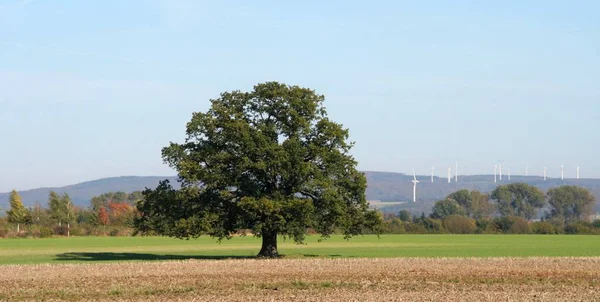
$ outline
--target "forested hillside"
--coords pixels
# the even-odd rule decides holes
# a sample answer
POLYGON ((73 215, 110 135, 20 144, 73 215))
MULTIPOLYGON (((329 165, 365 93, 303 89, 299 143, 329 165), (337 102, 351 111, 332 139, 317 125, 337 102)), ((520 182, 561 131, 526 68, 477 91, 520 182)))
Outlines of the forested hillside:
MULTIPOLYGON (((19 192, 22 197, 25 206, 33 206, 37 202, 44 206, 47 202, 49 192, 54 191, 58 193, 68 193, 77 207, 89 207, 91 198, 109 192, 132 192, 155 187, 159 181, 167 178, 176 186, 176 177, 131 177, 119 177, 102 179, 59 188, 42 188, 19 192)), ((497 185, 510 183, 507 179, 494 184, 492 175, 476 175, 474 176, 460 176, 458 182, 447 183, 447 179, 436 177, 432 184, 429 176, 417 176, 419 183, 417 189, 417 203, 408 202, 402 205, 396 205, 387 210, 395 211, 402 209, 409 209, 415 212, 429 212, 434 202, 460 189, 477 190, 484 192, 491 192, 497 185)), ((412 201, 412 175, 396 173, 365 171, 368 183, 367 199, 385 202, 392 201, 412 201)), ((532 176, 528 177, 520 176, 513 176, 510 182, 524 182, 536 186, 544 191, 550 188, 562 185, 575 185, 585 187, 591 190, 594 195, 600 197, 600 179, 567 179, 563 180, 550 178, 545 182, 542 177, 532 176)), ((0 193, 0 206, 7 209, 9 193, 0 193)))

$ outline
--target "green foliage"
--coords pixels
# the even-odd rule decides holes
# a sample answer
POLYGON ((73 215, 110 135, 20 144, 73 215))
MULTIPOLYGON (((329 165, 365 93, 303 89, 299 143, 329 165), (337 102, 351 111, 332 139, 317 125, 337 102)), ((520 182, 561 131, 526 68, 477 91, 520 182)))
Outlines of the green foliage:
POLYGON ((47 227, 41 227, 39 230, 39 237, 41 238, 45 238, 52 237, 54 234, 54 232, 51 228, 47 227))
POLYGON ((471 191, 471 206, 469 211, 470 217, 477 220, 482 219, 490 219, 496 210, 496 207, 490 201, 490 195, 482 193, 478 191, 471 191))
POLYGON ((455 215, 451 215, 443 218, 443 226, 447 232, 454 234, 470 234, 475 233, 476 229, 477 229, 476 225, 475 220, 469 218, 464 216, 455 215))
MULTIPOLYGON (((436 234, 446 233, 444 228, 441 220, 433 218, 421 217, 416 222, 416 224, 422 226, 425 233, 436 234)), ((417 231, 420 228, 416 228, 417 231)))
POLYGON ((496 222, 495 224, 494 220, 488 219, 479 219, 475 221, 476 225, 476 231, 474 231, 478 234, 495 234, 499 232, 499 231, 496 227, 496 222))
POLYGON ((526 234, 530 232, 528 221, 521 217, 517 216, 505 216, 503 217, 499 217, 494 220, 497 229, 504 233, 511 234, 526 234))
POLYGON ((439 201, 435 203, 434 207, 433 207, 431 216, 432 218, 441 219, 451 215, 461 215, 461 216, 465 215, 465 211, 457 201, 453 199, 445 199, 439 201))
POLYGON ((544 204, 544 194, 536 187, 523 183, 516 183, 512 184, 499 186, 492 192, 491 197, 496 203, 499 211, 502 216, 518 216, 530 220, 536 216, 537 212, 544 204))
POLYGON ((470 216, 471 214, 472 199, 471 192, 465 189, 464 189, 457 191, 450 194, 445 198, 447 199, 451 199, 457 202, 462 209, 464 210, 464 214, 470 216))
POLYGON ((23 224, 31 221, 31 217, 30 214, 23 204, 20 195, 13 189, 9 198, 10 206, 10 210, 7 211, 8 217, 8 221, 17 224, 23 224))
POLYGON ((238 230, 249 229, 257 236, 263 236, 263 242, 271 247, 269 256, 276 252, 276 234, 288 236, 298 243, 303 242, 307 229, 311 228, 326 237, 339 228, 348 237, 362 233, 366 229, 381 230, 382 220, 379 214, 369 209, 365 196, 366 182, 364 175, 356 170, 357 163, 349 153, 352 146, 348 141, 349 131, 328 118, 323 103, 324 97, 309 89, 270 82, 256 85, 251 92, 225 92, 217 99, 211 100, 211 108, 206 112, 196 112, 187 126, 187 138, 184 144, 172 143, 162 151, 164 161, 177 170, 182 189, 176 190, 165 180, 156 189, 144 191, 144 200, 138 203, 139 217, 136 221, 136 228, 142 233, 153 231, 166 235, 181 238, 196 237, 205 234, 221 239, 228 238, 238 230))
POLYGON ((532 233, 537 234, 559 234, 558 230, 556 229, 554 225, 548 222, 544 221, 540 221, 536 222, 531 223, 531 229, 532 233))
POLYGON ((565 227, 565 233, 568 234, 596 234, 600 233, 600 230, 596 230, 591 223, 586 222, 582 221, 578 221, 570 223, 565 227))
POLYGON ((407 210, 401 210, 398 216, 400 220, 404 222, 408 222, 412 221, 412 217, 411 213, 407 210))
POLYGON ((595 199, 591 192, 585 188, 574 186, 563 186, 551 189, 547 192, 548 202, 552 207, 549 218, 557 218, 564 219, 564 223, 567 224, 578 221, 586 220, 593 212, 593 210, 595 199))

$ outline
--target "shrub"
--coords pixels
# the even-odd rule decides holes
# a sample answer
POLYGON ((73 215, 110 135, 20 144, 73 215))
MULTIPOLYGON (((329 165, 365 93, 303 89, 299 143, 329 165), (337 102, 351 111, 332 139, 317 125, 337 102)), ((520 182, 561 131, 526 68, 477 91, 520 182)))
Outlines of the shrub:
POLYGON ((388 222, 387 222, 385 231, 386 233, 397 234, 402 234, 406 232, 404 224, 405 224, 403 221, 397 218, 393 218, 393 219, 388 222))
POLYGON ((428 233, 427 229, 421 224, 415 223, 406 223, 405 226, 406 233, 413 234, 424 234, 428 233))
POLYGON ((481 234, 497 234, 498 232, 498 228, 497 230, 496 225, 493 220, 489 219, 480 219, 475 221, 476 225, 477 229, 476 228, 476 233, 481 234))
POLYGON ((565 228, 565 233, 570 234, 593 234, 592 224, 583 222, 575 222, 568 224, 565 228))
POLYGON ((457 234, 470 234, 474 233, 476 229, 476 225, 474 220, 463 216, 455 215, 451 215, 443 219, 443 226, 448 233, 457 234))
POLYGON ((422 225, 426 232, 427 233, 437 234, 444 233, 445 231, 441 220, 432 218, 423 218, 419 219, 418 224, 422 225))
POLYGON ((596 220, 595 219, 592 223, 592 227, 597 228, 599 228, 600 230, 600 219, 596 220))
POLYGON ((494 219, 495 227, 500 231, 504 233, 513 234, 526 234, 530 232, 528 222, 523 218, 516 216, 505 216, 494 219))
POLYGON ((531 231, 536 234, 557 234, 559 233, 555 226, 552 224, 548 222, 544 221, 538 221, 540 222, 535 222, 531 224, 531 231))
POLYGON ((410 212, 407 210, 401 210, 399 213, 399 219, 402 221, 406 222, 410 222, 412 220, 412 216, 410 212))
POLYGON ((50 237, 54 235, 54 233, 52 229, 47 227, 41 227, 39 230, 39 237, 42 238, 46 238, 50 237))
POLYGON ((512 234, 526 234, 530 233, 530 230, 528 221, 523 218, 514 216, 510 217, 509 217, 513 222, 510 228, 509 229, 509 233, 512 234))

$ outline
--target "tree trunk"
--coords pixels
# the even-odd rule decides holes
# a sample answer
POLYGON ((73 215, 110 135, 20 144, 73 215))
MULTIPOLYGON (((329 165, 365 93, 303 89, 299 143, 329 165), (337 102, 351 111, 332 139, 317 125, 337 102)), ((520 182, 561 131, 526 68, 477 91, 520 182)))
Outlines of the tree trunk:
POLYGON ((20 225, 21 224, 17 223, 17 234, 21 233, 20 232, 20 225))
POLYGON ((70 237, 70 223, 68 223, 67 226, 67 237, 70 237))
POLYGON ((262 247, 257 257, 264 258, 274 258, 278 257, 277 242, 277 231, 263 231, 261 235, 262 237, 262 247))

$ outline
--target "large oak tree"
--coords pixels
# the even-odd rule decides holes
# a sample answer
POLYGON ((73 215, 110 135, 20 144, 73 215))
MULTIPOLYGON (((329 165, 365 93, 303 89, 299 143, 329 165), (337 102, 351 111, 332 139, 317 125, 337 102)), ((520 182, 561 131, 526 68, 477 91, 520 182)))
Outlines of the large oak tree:
POLYGON ((220 97, 211 101, 211 108, 206 112, 196 112, 187 126, 185 143, 172 143, 162 150, 163 160, 177 170, 181 188, 176 190, 165 180, 155 189, 145 191, 143 200, 138 203, 139 217, 136 221, 136 228, 143 233, 152 232, 180 238, 196 237, 206 234, 220 239, 229 238, 239 230, 250 229, 254 235, 262 238, 261 257, 278 257, 277 235, 289 237, 301 244, 309 228, 327 237, 338 229, 348 237, 362 233, 365 229, 380 230, 381 219, 378 213, 369 209, 365 196, 366 178, 356 169, 357 163, 350 153, 353 144, 348 141, 349 132, 339 124, 329 119, 323 104, 325 98, 309 89, 272 82, 255 85, 253 92, 236 91, 222 93, 220 97))

